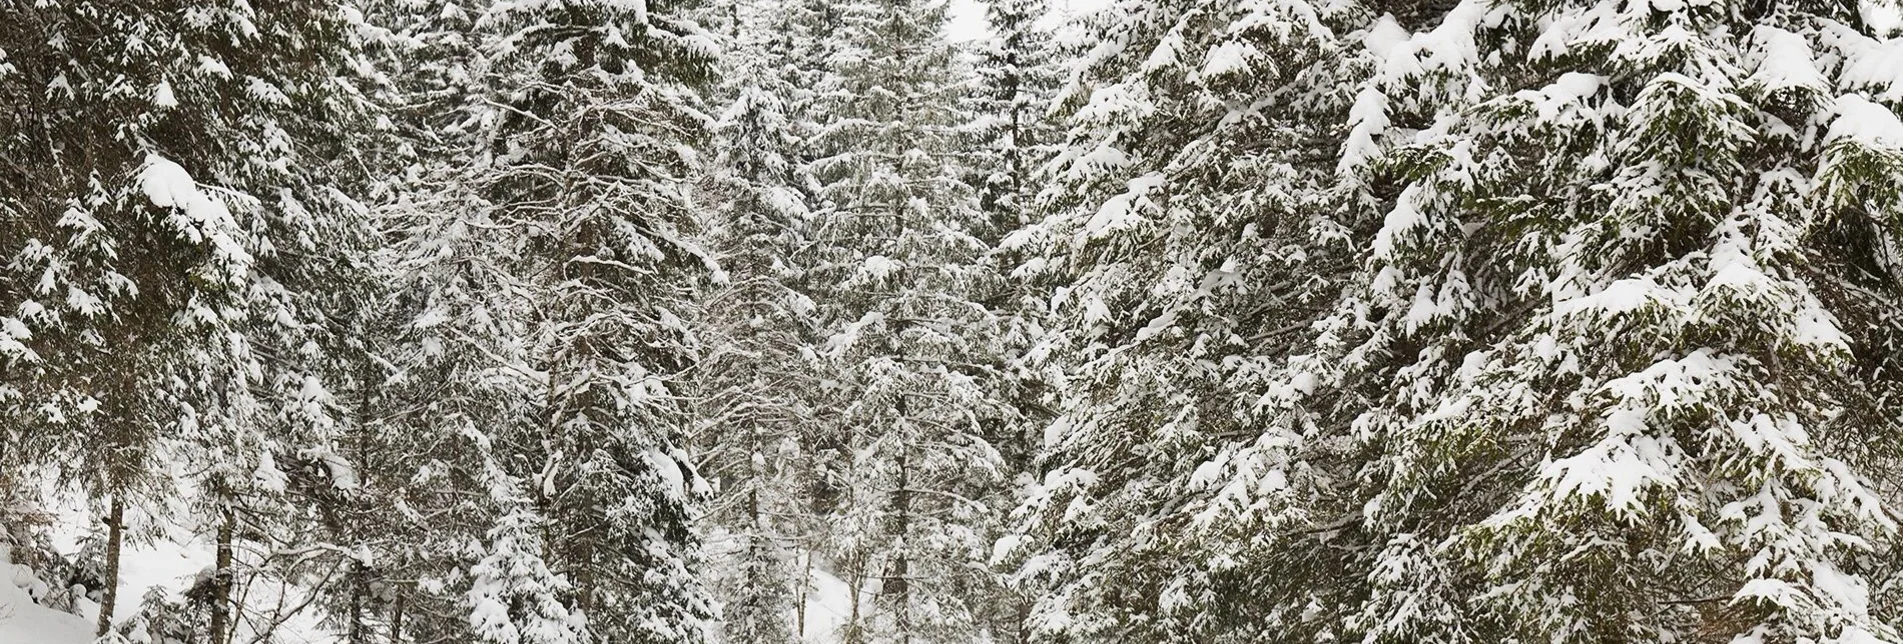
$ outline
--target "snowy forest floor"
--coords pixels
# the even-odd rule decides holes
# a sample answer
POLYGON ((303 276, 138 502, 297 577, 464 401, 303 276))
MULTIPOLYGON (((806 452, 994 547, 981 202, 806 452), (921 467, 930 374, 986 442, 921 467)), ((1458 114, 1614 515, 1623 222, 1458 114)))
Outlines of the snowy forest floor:
MULTIPOLYGON (((175 598, 188 590, 198 576, 211 568, 215 556, 210 544, 185 529, 166 529, 164 535, 149 542, 128 544, 123 555, 118 595, 122 602, 136 603, 154 591, 175 598)), ((78 616, 43 606, 33 600, 33 585, 41 583, 27 566, 14 564, 8 552, 0 547, 0 570, 6 571, 5 583, 0 583, 0 644, 88 644, 93 641, 97 607, 89 602, 78 616)), ((852 616, 850 585, 824 570, 813 570, 808 581, 802 641, 808 644, 835 644, 836 635, 852 616)), ((335 639, 309 616, 304 620, 294 619, 280 626, 276 633, 288 644, 314 644, 335 639)), ((82 548, 86 534, 80 530, 84 514, 77 509, 67 509, 54 543, 63 555, 76 556, 82 548)))
MULTIPOLYGON (((206 536, 155 517, 141 517, 139 522, 157 527, 157 534, 148 539, 129 539, 121 556, 117 595, 122 609, 116 612, 123 620, 136 613, 127 607, 136 606, 151 594, 177 600, 214 566, 215 553, 206 536)), ((83 598, 75 616, 33 602, 34 586, 54 581, 38 579, 31 568, 14 563, 9 552, 0 547, 0 566, 6 570, 8 583, 0 584, 0 644, 83 644, 93 642, 98 605, 83 598)), ((62 556, 78 558, 90 538, 86 509, 78 507, 59 508, 52 531, 53 545, 62 556)), ((294 613, 270 629, 284 644, 311 644, 335 641, 314 612, 294 613)), ((266 606, 282 600, 290 606, 303 597, 284 596, 283 589, 271 589, 267 583, 259 589, 266 606)), ((257 633, 238 632, 234 641, 241 642, 257 633)))

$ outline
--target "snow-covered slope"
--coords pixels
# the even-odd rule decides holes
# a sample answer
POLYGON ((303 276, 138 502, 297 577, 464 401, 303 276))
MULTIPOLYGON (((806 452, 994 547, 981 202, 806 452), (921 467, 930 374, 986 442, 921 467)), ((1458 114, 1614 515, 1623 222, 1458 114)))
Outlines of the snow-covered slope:
POLYGON ((11 583, 0 584, 0 641, 9 644, 85 644, 92 639, 92 627, 82 618, 42 607, 34 603, 26 592, 11 583))
POLYGON ((812 573, 806 598, 804 630, 801 634, 802 640, 808 644, 834 644, 839 641, 838 634, 841 628, 850 619, 852 605, 850 588, 847 583, 824 571, 815 569, 812 573))
POLYGON ((92 626, 84 618, 42 607, 33 601, 28 590, 40 582, 31 570, 23 565, 13 564, 9 553, 4 546, 0 546, 0 571, 4 571, 4 577, 0 577, 0 644, 84 644, 92 639, 92 626))

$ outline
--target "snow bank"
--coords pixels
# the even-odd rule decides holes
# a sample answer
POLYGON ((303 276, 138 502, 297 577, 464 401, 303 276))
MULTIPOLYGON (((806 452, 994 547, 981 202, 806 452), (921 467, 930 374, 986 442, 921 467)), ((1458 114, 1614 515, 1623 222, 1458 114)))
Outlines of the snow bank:
POLYGON ((87 644, 92 641, 93 627, 80 617, 46 608, 34 603, 25 591, 10 583, 0 583, 0 641, 9 644, 87 644))
MULTIPOLYGON (((172 522, 156 521, 140 507, 127 507, 128 521, 136 525, 156 525, 159 534, 152 540, 128 539, 121 552, 118 598, 115 620, 122 622, 134 613, 148 592, 156 590, 172 598, 181 598, 201 573, 213 567, 215 556, 214 548, 207 538, 172 522)), ((83 549, 83 540, 99 528, 88 511, 76 501, 55 510, 59 518, 51 535, 53 547, 67 558, 77 556, 83 549)), ((97 611, 94 606, 82 623, 90 623, 97 611)), ((0 637, 0 644, 15 644, 15 640, 0 637)), ((86 641, 91 639, 89 626, 86 641)))
POLYGON ((811 575, 805 605, 805 627, 800 637, 807 644, 836 644, 839 640, 838 635, 852 615, 852 597, 849 584, 824 571, 815 569, 811 575))
POLYGON ((24 566, 11 563, 10 555, 4 547, 0 547, 0 571, 7 573, 0 576, 0 644, 85 644, 91 641, 94 627, 82 617, 42 607, 34 602, 28 589, 39 583, 32 571, 24 566))

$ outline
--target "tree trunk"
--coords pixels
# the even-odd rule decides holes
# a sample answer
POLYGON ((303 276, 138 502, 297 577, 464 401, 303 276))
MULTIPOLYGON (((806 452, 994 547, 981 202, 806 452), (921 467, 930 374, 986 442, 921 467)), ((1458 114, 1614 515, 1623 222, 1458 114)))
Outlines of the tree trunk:
POLYGON ((225 644, 228 640, 231 618, 231 601, 230 596, 233 573, 233 540, 235 528, 235 514, 227 507, 222 511, 223 519, 217 533, 215 567, 212 579, 212 589, 210 623, 210 644, 225 644))
POLYGON ((103 637, 110 631, 117 598, 120 570, 120 557, 123 538, 123 496, 115 493, 106 522, 108 531, 104 577, 95 636, 103 637))
POLYGON ((810 591, 812 576, 812 551, 807 547, 802 554, 804 560, 803 573, 798 586, 799 591, 797 596, 796 617, 797 634, 803 639, 806 632, 806 611, 807 601, 810 591))
POLYGON ((907 541, 910 523, 909 462, 909 446, 901 446, 898 467, 898 478, 894 501, 896 516, 895 535, 900 544, 897 552, 887 590, 897 593, 896 605, 898 626, 902 644, 911 644, 911 630, 909 604, 909 562, 907 554, 910 545, 907 541))
MULTIPOLYGON (((348 640, 352 644, 367 644, 375 634, 364 624, 365 603, 369 584, 370 572, 353 554, 348 640)), ((375 388, 360 385, 355 407, 355 417, 350 427, 356 451, 355 460, 359 472, 375 471, 368 457, 370 406, 375 388)), ((358 552, 366 551, 368 546, 354 516, 346 519, 343 530, 358 552)), ((373 365, 366 359, 357 362, 359 383, 369 383, 374 381, 375 374, 373 365)), ((348 509, 357 515, 359 496, 353 494, 345 496, 348 509)), ((366 477, 358 476, 358 491, 364 491, 366 477)))
POLYGON ((395 600, 390 630, 390 644, 401 644, 402 640, 403 622, 406 596, 398 588, 395 600))
POLYGON ((763 529, 757 490, 760 479, 756 471, 753 486, 748 490, 747 497, 751 532, 748 539, 748 550, 749 564, 747 568, 747 581, 749 590, 759 591, 768 580, 762 578, 759 563, 763 560, 762 548, 763 529))
POLYGON ((1014 626, 1015 636, 1014 643, 1019 644, 1026 644, 1030 641, 1027 627, 1031 605, 1029 600, 1019 596, 1015 601, 1016 605, 1014 626))
POLYGON ((365 572, 361 564, 353 561, 351 565, 351 592, 349 604, 348 630, 347 641, 353 644, 368 644, 368 636, 363 622, 365 586, 365 572))
POLYGON ((846 580, 849 584, 850 614, 844 635, 844 644, 863 644, 863 628, 860 620, 862 590, 867 577, 867 566, 863 554, 854 553, 849 576, 846 580))

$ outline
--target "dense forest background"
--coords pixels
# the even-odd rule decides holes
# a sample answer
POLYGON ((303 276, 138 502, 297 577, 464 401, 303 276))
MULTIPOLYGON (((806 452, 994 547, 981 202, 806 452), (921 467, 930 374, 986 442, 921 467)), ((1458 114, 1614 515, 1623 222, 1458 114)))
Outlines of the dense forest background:
POLYGON ((838 643, 1903 644, 1903 61, 1903 9, 1893 0, 1108 0, 1086 11, 1054 11, 1042 0, 990 0, 982 38, 948 38, 946 4, 932 0, 0 0, 0 564, 0 639, 10 644, 381 644, 838 643))

